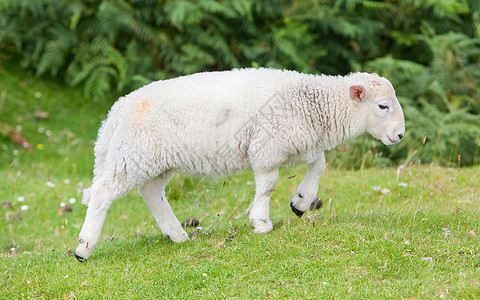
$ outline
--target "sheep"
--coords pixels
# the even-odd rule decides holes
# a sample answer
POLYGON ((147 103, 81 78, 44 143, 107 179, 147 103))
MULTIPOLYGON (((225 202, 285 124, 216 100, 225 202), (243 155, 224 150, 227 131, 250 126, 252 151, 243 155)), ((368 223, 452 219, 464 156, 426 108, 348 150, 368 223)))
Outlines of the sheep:
POLYGON ((295 165, 303 163, 309 165, 306 174, 290 204, 293 212, 300 217, 307 210, 316 197, 320 178, 326 166, 324 152, 345 141, 367 132, 387 145, 398 143, 405 133, 404 116, 392 85, 388 80, 375 74, 353 73, 346 76, 335 76, 304 74, 294 71, 261 68, 199 73, 167 80, 153 82, 121 98, 113 105, 101 127, 94 148, 95 159, 92 185, 84 191, 82 202, 88 206, 84 223, 80 233, 76 256, 80 262, 89 258, 99 241, 107 212, 112 203, 137 186, 163 234, 175 243, 187 241, 189 237, 172 211, 165 194, 165 188, 175 172, 197 176, 222 176, 248 168, 254 172, 256 192, 250 208, 249 219, 256 233, 267 233, 273 229, 269 216, 269 199, 278 178, 279 167, 295 165))

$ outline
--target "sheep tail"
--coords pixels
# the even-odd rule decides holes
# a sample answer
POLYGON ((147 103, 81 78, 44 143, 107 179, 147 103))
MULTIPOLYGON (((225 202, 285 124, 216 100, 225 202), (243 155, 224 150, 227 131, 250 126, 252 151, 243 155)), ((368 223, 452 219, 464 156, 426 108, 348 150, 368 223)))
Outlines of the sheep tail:
MULTIPOLYGON (((95 160, 93 174, 93 184, 99 180, 102 180, 103 177, 108 176, 105 172, 106 172, 107 159, 107 155, 109 151, 109 145, 113 137, 115 132, 118 128, 119 122, 117 121, 118 117, 118 110, 115 103, 108 115, 107 119, 103 121, 99 131, 97 139, 95 143, 94 150, 95 160)), ((90 201, 91 197, 91 187, 90 187, 83 190, 82 204, 88 205, 90 201)))
POLYGON ((89 188, 87 188, 83 190, 82 204, 86 205, 87 207, 90 201, 91 195, 91 187, 89 188))
POLYGON ((98 179, 104 176, 106 165, 107 155, 110 149, 110 143, 113 138, 115 131, 118 130, 119 122, 116 120, 119 118, 114 105, 108 116, 106 120, 104 120, 98 134, 97 141, 95 142, 94 153, 95 157, 94 170, 94 182, 98 179))

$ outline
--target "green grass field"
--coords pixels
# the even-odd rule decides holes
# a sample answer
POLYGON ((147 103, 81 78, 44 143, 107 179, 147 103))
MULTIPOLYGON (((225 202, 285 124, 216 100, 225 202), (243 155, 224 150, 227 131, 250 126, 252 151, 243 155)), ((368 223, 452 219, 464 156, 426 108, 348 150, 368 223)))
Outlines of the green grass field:
POLYGON ((164 299, 277 298, 315 299, 350 298, 480 298, 480 258, 479 167, 456 169, 409 163, 401 167, 360 169, 328 166, 321 182, 318 195, 324 200, 324 207, 298 218, 290 211, 289 203, 306 170, 305 165, 282 170, 270 206, 275 231, 265 235, 254 235, 247 216, 242 216, 254 195, 253 174, 247 171, 223 179, 204 179, 176 175, 167 188, 167 195, 180 222, 192 217, 200 219, 202 229, 190 228, 191 240, 182 244, 174 244, 160 234, 153 218, 136 190, 115 203, 109 211, 101 242, 90 259, 81 265, 69 253, 69 249, 75 249, 86 209, 81 203, 81 188, 89 185, 93 164, 93 144, 100 122, 105 116, 112 102, 84 99, 79 91, 36 79, 13 68, 0 70, 0 160, 0 199, 2 203, 0 225, 0 299, 42 298, 49 299, 164 299), (19 129, 33 150, 21 149, 8 138, 8 128, 19 129), (48 119, 37 118, 39 112, 48 112, 48 119))

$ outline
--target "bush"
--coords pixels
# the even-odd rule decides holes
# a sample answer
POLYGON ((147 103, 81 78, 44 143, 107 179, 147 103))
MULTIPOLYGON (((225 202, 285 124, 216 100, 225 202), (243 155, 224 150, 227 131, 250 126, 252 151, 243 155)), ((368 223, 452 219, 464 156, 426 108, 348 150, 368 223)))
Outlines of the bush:
POLYGON ((35 72, 37 76, 47 75, 57 78, 72 86, 82 85, 88 97, 104 97, 112 91, 124 92, 134 89, 151 81, 201 71, 230 69, 236 67, 262 66, 291 69, 313 73, 341 74, 362 70, 376 72, 390 79, 397 90, 397 94, 404 105, 407 121, 407 137, 400 145, 388 148, 360 139, 351 144, 365 154, 368 149, 383 152, 382 157, 395 161, 415 152, 414 159, 457 164, 458 160, 468 165, 477 163, 480 130, 479 109, 480 68, 479 70, 480 3, 476 0, 449 1, 439 0, 360 1, 356 0, 298 1, 275 0, 263 1, 246 0, 238 1, 216 0, 164 0, 103 0, 1 0, 0 5, 0 46, 21 59, 22 66, 35 72))

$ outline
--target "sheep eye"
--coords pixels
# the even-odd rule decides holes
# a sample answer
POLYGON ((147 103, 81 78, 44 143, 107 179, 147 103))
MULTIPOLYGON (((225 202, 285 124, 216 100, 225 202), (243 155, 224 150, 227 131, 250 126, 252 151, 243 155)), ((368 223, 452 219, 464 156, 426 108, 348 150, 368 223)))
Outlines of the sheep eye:
POLYGON ((385 105, 379 104, 378 107, 383 110, 388 109, 389 109, 388 105, 385 105))

